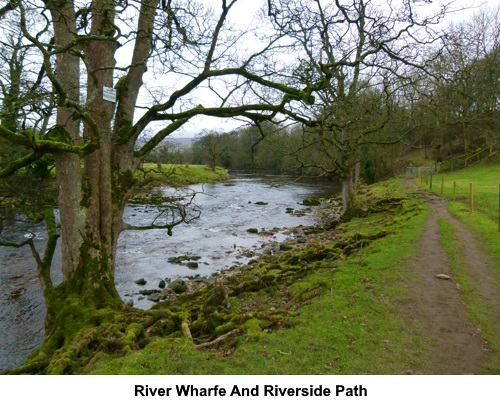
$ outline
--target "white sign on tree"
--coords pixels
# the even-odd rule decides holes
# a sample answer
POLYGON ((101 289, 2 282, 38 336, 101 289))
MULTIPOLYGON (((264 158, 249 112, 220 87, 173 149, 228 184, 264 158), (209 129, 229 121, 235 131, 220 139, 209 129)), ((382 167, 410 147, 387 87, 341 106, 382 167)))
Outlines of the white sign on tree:
POLYGON ((104 86, 103 87, 103 97, 102 95, 103 100, 108 101, 115 103, 116 101, 116 89, 104 86))

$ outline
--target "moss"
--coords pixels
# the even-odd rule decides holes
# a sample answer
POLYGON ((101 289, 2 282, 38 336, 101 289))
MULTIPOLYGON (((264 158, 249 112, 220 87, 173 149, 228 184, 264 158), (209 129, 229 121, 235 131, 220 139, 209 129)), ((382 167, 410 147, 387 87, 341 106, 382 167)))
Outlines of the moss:
POLYGON ((130 347, 130 348, 134 348, 136 340, 137 340, 140 335, 142 331, 142 330, 137 323, 133 323, 129 325, 128 325, 124 341, 124 345, 130 347))
POLYGON ((228 322, 228 323, 221 325, 215 328, 214 334, 217 336, 219 336, 227 333, 235 329, 237 329, 238 326, 232 322, 228 322))
POLYGON ((92 191, 92 187, 90 182, 89 179, 83 179, 81 183, 82 195, 81 201, 80 204, 81 207, 90 208, 92 191))
MULTIPOLYGON (((121 119, 118 121, 117 128, 117 143, 120 144, 125 144, 130 139, 131 135, 133 132, 133 126, 132 122, 128 119, 121 119)), ((118 97, 117 98, 121 97, 120 93, 118 93, 118 97)))
POLYGON ((244 327, 248 335, 260 335, 262 331, 262 320, 253 318, 244 323, 244 327))
POLYGON ((46 139, 48 140, 70 144, 71 144, 72 140, 71 135, 66 131, 64 127, 60 125, 56 125, 46 133, 46 139))
POLYGON ((120 207, 124 204, 124 197, 129 190, 136 184, 136 180, 133 174, 130 170, 123 172, 120 171, 118 165, 113 165, 112 170, 113 175, 112 188, 112 202, 120 207))
POLYGON ((206 323, 205 321, 201 319, 196 319, 198 320, 193 321, 191 325, 191 332, 194 336, 195 335, 202 331, 202 329, 205 325, 206 323))

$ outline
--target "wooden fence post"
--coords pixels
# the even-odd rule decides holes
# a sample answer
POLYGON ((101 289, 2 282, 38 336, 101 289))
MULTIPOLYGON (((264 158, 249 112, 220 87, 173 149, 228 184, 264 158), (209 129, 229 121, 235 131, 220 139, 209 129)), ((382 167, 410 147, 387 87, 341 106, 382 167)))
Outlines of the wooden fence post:
POLYGON ((473 184, 471 181, 470 186, 470 213, 473 214, 474 208, 473 210, 474 203, 473 188, 473 184))

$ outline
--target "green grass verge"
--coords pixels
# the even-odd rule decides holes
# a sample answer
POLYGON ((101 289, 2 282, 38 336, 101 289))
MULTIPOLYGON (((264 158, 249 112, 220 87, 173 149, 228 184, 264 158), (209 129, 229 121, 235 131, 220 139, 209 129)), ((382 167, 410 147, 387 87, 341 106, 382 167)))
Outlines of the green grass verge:
POLYGON ((463 264, 464 260, 463 255, 464 246, 456 236, 456 231, 446 219, 442 218, 439 220, 440 232, 442 237, 441 243, 448 256, 451 267, 456 277, 462 288, 461 290, 464 301, 468 308, 471 320, 480 327, 483 333, 483 337, 488 341, 490 350, 494 353, 485 367, 492 374, 500 374, 500 335, 490 327, 498 322, 498 315, 490 306, 488 302, 475 290, 474 283, 463 271, 463 264))
MULTIPOLYGON (((492 258, 495 264, 494 274, 500 281, 500 250, 499 211, 499 199, 500 165, 493 165, 479 164, 469 168, 454 172, 445 174, 443 195, 451 200, 448 206, 449 211, 457 218, 461 220, 476 236, 488 255, 492 258), (470 214, 469 184, 473 182, 474 196, 474 212, 470 214), (456 202, 451 201, 453 196, 453 185, 456 181, 456 202)), ((431 191, 439 195, 441 194, 441 174, 434 178, 433 188, 431 191)), ((418 185, 425 189, 425 184, 416 179, 418 185)))
POLYGON ((231 313, 259 313, 259 317, 246 320, 240 327, 245 333, 212 349, 197 350, 189 338, 154 338, 144 349, 131 351, 120 358, 100 353, 82 372, 89 374, 399 374, 417 372, 426 360, 426 344, 397 307, 407 296, 411 274, 405 270, 405 262, 415 254, 415 245, 419 243, 427 215, 426 206, 410 196, 402 199, 400 182, 393 180, 364 190, 361 195, 367 201, 374 201, 390 197, 394 205, 362 218, 355 218, 335 231, 322 233, 319 240, 311 245, 275 256, 263 256, 252 271, 254 275, 271 277, 273 273, 287 274, 300 271, 301 276, 288 283, 276 283, 255 292, 243 292, 231 298, 231 313), (350 243, 362 241, 353 252, 336 248, 339 238, 350 243), (285 314, 272 324, 261 315, 281 312, 285 314), (327 257, 317 256, 318 252, 328 252, 327 257))

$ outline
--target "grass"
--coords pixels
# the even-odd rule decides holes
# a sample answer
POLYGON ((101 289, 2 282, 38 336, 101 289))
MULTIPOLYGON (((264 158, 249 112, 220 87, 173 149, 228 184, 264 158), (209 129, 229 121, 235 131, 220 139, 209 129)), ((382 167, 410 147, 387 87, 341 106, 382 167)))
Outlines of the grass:
MULTIPOLYGON (((492 261, 491 273, 500 283, 500 235, 498 218, 499 212, 499 199, 500 165, 481 163, 452 173, 446 173, 444 179, 443 195, 450 200, 447 207, 452 215, 461 220, 470 231, 474 234, 485 253, 492 261), (470 213, 470 200, 469 195, 470 183, 473 183, 474 199, 474 212, 470 213), (456 186, 456 201, 452 202, 454 182, 456 186)), ((474 290, 474 280, 470 280, 462 270, 463 266, 463 261, 461 253, 463 249, 451 225, 446 220, 441 220, 440 225, 443 247, 447 253, 452 267, 458 280, 463 287, 462 292, 464 300, 468 307, 471 318, 482 330, 493 352, 500 354, 500 336, 490 328, 499 315, 490 308, 488 303, 474 290)), ((496 355, 487 366, 494 373, 500 373, 500 355, 496 355)), ((441 195, 442 175, 438 175, 434 179, 432 192, 441 195)), ((418 179, 417 184, 422 185, 418 179)))
MULTIPOLYGON (((443 196, 449 198, 448 210, 456 217, 466 224, 479 240, 485 251, 494 261, 496 269, 495 275, 500 281, 500 244, 499 217, 499 199, 500 165, 489 165, 482 163, 465 169, 445 174, 443 196), (470 213, 469 184, 473 182, 474 196, 474 213, 470 213), (452 202, 453 194, 453 182, 456 182, 456 201, 452 202)), ((441 191, 442 174, 434 177, 433 192, 440 195, 441 191)), ((418 179, 416 184, 422 185, 418 179)), ((424 182, 422 188, 426 188, 424 182)))
POLYGON ((433 178, 433 192, 441 195, 441 187, 443 175, 444 179, 443 196, 452 199, 453 195, 454 183, 456 183, 456 201, 461 203, 465 207, 469 208, 470 196, 470 183, 473 183, 474 206, 474 210, 479 212, 497 221, 497 230, 498 228, 499 202, 500 165, 488 165, 483 163, 461 170, 454 172, 436 175, 433 178))
POLYGON ((149 183, 154 185, 159 184, 165 184, 173 186, 180 186, 201 183, 212 183, 230 179, 231 177, 225 168, 217 167, 213 170, 204 165, 187 165, 163 164, 160 171, 155 163, 144 163, 135 174, 136 179, 143 181, 145 180, 149 183))
MULTIPOLYGON (((214 349, 196 350, 191 339, 179 337, 155 338, 144 349, 131 351, 120 357, 100 353, 82 372, 89 374, 400 374, 417 372, 426 360, 425 342, 415 332, 398 308, 398 304, 407 296, 407 286, 412 275, 404 270, 406 261, 415 254, 415 245, 420 239, 427 216, 426 206, 410 196, 402 199, 390 209, 361 218, 355 218, 330 234, 318 234, 319 242, 275 256, 263 256, 251 271, 253 277, 269 277, 273 274, 289 274, 300 271, 300 277, 295 277, 289 282, 278 282, 258 291, 241 293, 231 297, 231 310, 224 316, 231 317, 234 313, 261 314, 257 317, 250 317, 239 327, 245 334, 214 349), (335 246, 339 239, 346 241, 361 241, 361 247, 353 251, 341 250, 335 246), (330 252, 325 256, 317 253, 330 252)), ((401 198, 401 185, 396 179, 364 190, 361 197, 368 201, 392 197, 401 198)))
MULTIPOLYGON (((462 295, 467 307, 472 321, 481 328, 484 337, 488 342, 490 350, 498 354, 500 353, 500 336, 492 329, 491 325, 494 325, 497 321, 498 314, 494 312, 487 300, 475 291, 474 284, 474 280, 471 280, 463 270, 464 257, 463 256, 464 247, 457 237, 455 229, 451 225, 446 219, 442 218, 438 221, 440 226, 441 243, 449 259, 452 270, 462 288, 462 295)), ((484 366, 493 374, 500 374, 500 355, 495 356, 491 356, 489 363, 484 366)))

